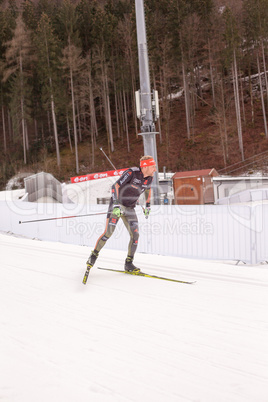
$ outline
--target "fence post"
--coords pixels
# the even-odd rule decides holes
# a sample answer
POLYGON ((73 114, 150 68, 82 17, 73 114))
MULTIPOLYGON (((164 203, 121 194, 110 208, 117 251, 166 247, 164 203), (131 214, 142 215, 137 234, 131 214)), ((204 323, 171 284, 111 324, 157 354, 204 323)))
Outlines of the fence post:
POLYGON ((253 264, 257 264, 257 223, 256 221, 257 217, 256 210, 256 206, 251 206, 251 218, 250 237, 251 255, 251 259, 250 263, 253 264))

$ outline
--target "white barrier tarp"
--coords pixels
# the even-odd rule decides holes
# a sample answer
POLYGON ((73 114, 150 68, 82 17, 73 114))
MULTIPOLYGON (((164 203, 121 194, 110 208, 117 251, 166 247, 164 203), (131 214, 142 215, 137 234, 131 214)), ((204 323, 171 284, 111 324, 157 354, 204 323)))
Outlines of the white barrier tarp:
MULTIPOLYGON (((153 206, 149 219, 145 219, 141 208, 137 205, 136 210, 139 221, 140 236, 138 248, 139 252, 194 258, 230 260, 238 260, 255 264, 268 259, 267 245, 268 237, 267 229, 268 215, 268 204, 254 205, 203 205, 187 206, 169 205, 153 206)), ((106 215, 101 215, 26 223, 19 224, 19 221, 37 220, 98 213, 107 211, 107 205, 56 204, 31 203, 16 201, 0 201, 1 218, 0 223, 0 230, 42 240, 56 241, 93 247, 99 236, 105 231, 106 215)), ((108 240, 106 247, 126 251, 129 240, 129 235, 122 221, 120 221, 113 236, 108 240)))

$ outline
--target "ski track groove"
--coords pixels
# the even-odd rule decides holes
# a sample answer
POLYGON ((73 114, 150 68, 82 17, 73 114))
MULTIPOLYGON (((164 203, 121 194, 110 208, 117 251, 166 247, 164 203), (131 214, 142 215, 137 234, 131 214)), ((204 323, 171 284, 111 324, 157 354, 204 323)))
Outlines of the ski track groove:
MULTIPOLYGON (((254 279, 241 279, 240 277, 232 275, 232 278, 224 274, 204 272, 200 273, 199 271, 192 269, 185 269, 182 267, 167 268, 162 265, 157 264, 153 264, 144 263, 142 269, 145 272, 149 274, 155 274, 157 275, 159 271, 166 273, 170 273, 174 279, 179 279, 173 275, 176 274, 186 275, 188 279, 181 279, 184 280, 192 280, 192 278, 198 279, 211 279, 213 280, 230 282, 248 285, 252 285, 264 287, 268 287, 268 282, 263 284, 263 281, 254 279)), ((75 255, 71 252, 66 251, 56 250, 53 248, 49 249, 50 254, 53 254, 57 256, 66 255, 70 256, 74 259, 81 259, 81 256, 75 255)), ((115 263, 111 265, 110 260, 104 257, 99 257, 99 259, 102 258, 102 261, 107 262, 110 267, 117 269, 117 265, 122 268, 123 264, 121 259, 114 259, 115 263)), ((32 256, 39 256, 41 252, 45 254, 47 253, 47 247, 46 249, 42 242, 41 245, 36 247, 32 256)), ((87 257, 90 253, 90 248, 85 248, 85 260, 83 265, 86 269, 86 264, 85 264, 87 257)), ((20 247, 23 250, 27 249, 32 251, 31 246, 26 246, 24 245, 20 247)), ((6 247, 12 247, 8 242, 4 242, 6 247)), ((20 255, 29 255, 21 250, 20 255)))

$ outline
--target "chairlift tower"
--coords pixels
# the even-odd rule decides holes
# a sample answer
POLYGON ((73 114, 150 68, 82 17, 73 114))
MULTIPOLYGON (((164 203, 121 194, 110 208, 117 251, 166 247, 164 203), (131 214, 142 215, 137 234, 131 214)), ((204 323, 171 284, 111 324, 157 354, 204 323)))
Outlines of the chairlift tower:
POLYGON ((137 37, 139 65, 140 86, 140 90, 136 92, 136 104, 137 116, 141 121, 141 133, 138 135, 143 135, 144 155, 152 155, 156 163, 157 169, 154 176, 152 187, 154 204, 159 204, 160 202, 159 190, 158 167, 157 157, 156 136, 157 132, 155 130, 155 122, 159 117, 158 92, 154 90, 151 92, 150 84, 149 67, 145 20, 144 9, 144 0, 135 0, 136 19, 137 37))

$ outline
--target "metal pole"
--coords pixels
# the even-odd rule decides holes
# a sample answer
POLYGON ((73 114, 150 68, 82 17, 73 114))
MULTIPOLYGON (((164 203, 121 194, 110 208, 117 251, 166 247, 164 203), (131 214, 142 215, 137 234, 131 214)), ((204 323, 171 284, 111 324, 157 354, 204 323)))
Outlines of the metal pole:
POLYGON ((154 204, 160 204, 159 190, 158 167, 157 157, 156 140, 155 136, 158 132, 155 132, 155 125, 153 120, 152 103, 152 97, 150 85, 148 54, 144 10, 144 4, 143 0, 135 0, 136 17, 137 37, 138 48, 139 64, 140 86, 140 119, 142 123, 140 136, 141 134, 143 138, 144 150, 144 155, 152 155, 157 165, 157 170, 155 173, 152 187, 154 204))

